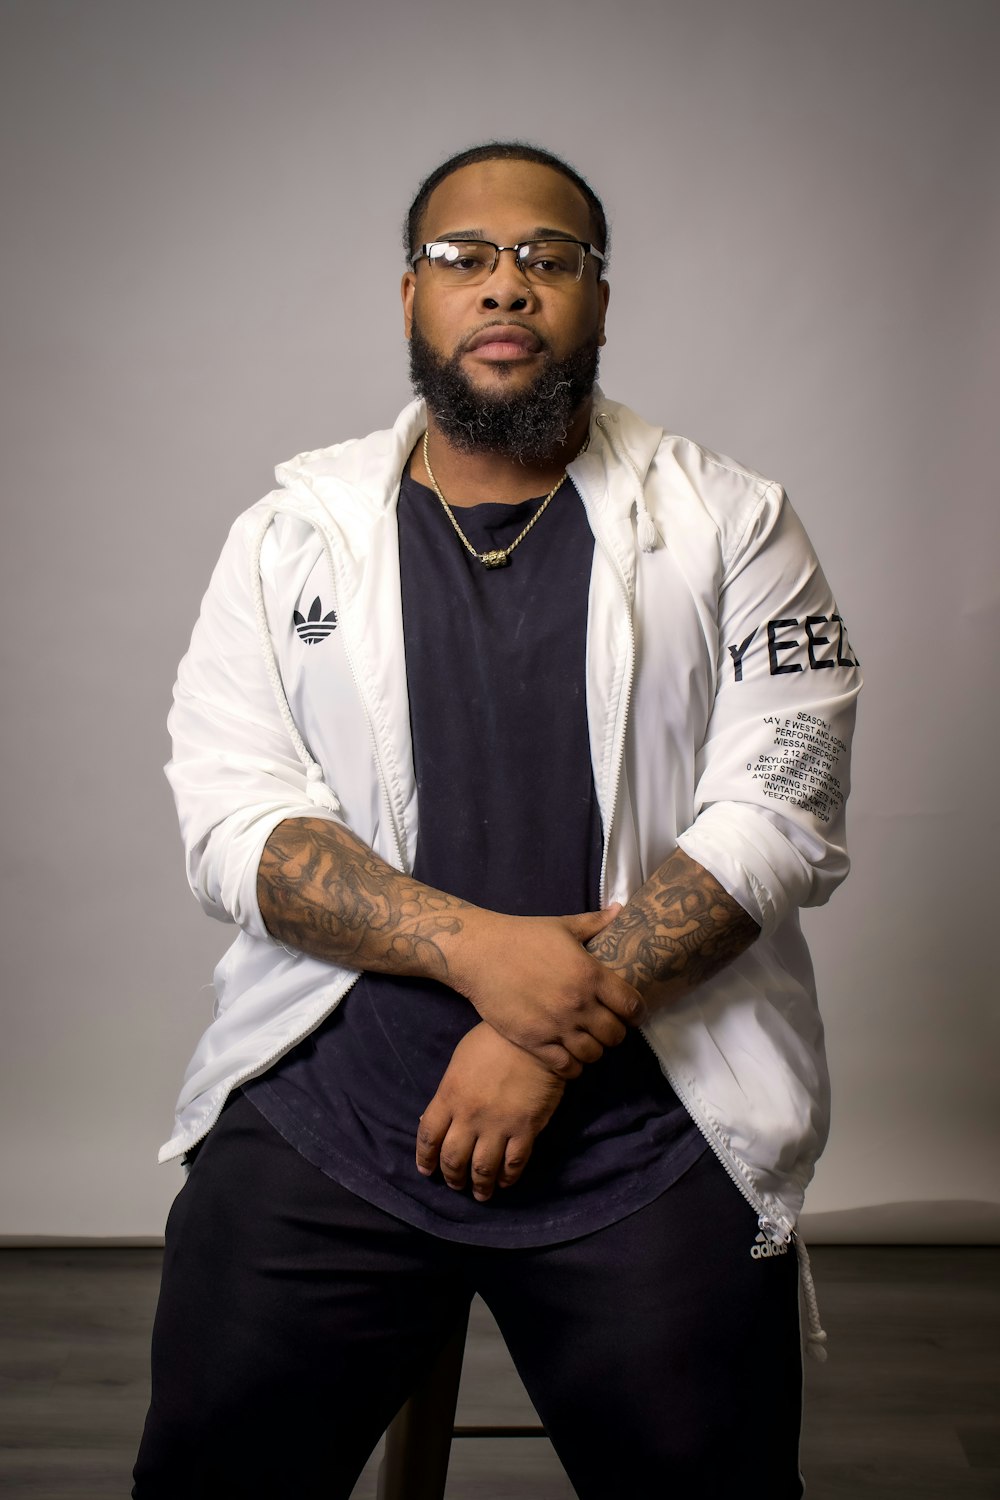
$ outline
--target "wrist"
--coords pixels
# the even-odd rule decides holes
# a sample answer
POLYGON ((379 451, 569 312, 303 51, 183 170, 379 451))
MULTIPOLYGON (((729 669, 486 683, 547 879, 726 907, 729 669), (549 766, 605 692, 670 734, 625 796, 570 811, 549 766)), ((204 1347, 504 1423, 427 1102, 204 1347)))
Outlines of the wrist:
POLYGON ((492 914, 480 907, 456 900, 453 920, 448 931, 439 935, 436 940, 443 962, 444 974, 439 966, 422 977, 441 980, 458 993, 470 999, 474 991, 477 965, 481 965, 488 920, 492 914))

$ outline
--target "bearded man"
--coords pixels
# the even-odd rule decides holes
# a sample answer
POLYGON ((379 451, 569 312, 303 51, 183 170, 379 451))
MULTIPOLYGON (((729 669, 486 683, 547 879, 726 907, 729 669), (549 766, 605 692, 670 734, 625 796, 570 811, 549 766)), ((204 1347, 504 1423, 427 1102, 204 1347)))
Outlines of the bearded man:
POLYGON ((170 1213, 153 1350, 153 1399, 135 1472, 134 1497, 347 1497, 381 1433, 477 1292, 489 1305, 576 1493, 586 1500, 684 1495, 799 1497, 800 1270, 815 1342, 823 1338, 795 1222, 828 1125, 821 1024, 796 909, 824 901, 845 874, 844 803, 858 670, 836 604, 800 525, 776 483, 641 420, 594 385, 609 296, 607 221, 593 189, 558 157, 521 143, 496 143, 454 156, 425 180, 408 215, 402 297, 416 399, 388 431, 302 455, 278 468, 279 488, 237 521, 210 586, 175 692, 171 766, 193 890, 208 912, 241 928, 216 974, 216 1014, 188 1069, 164 1160, 183 1155, 189 1172, 170 1213))

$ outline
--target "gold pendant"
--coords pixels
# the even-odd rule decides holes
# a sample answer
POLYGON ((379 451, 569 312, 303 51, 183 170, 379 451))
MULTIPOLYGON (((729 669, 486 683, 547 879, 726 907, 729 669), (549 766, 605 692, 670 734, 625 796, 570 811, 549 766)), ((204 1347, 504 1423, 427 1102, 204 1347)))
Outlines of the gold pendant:
POLYGON ((478 554, 480 562, 487 568, 492 569, 500 568, 509 565, 509 558, 506 552, 501 550, 494 550, 478 554))

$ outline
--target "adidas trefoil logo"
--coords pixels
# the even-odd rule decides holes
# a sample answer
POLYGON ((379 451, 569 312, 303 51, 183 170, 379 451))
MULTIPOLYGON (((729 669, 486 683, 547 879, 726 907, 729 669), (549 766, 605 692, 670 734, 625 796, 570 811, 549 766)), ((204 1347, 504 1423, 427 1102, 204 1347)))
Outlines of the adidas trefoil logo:
POLYGON ((293 620, 296 633, 306 644, 311 645, 323 641, 336 629, 337 621, 336 611, 332 610, 324 616, 320 599, 317 595, 310 607, 307 619, 297 609, 293 611, 293 620))
POLYGON ((751 1257, 755 1259, 769 1258, 775 1256, 787 1254, 789 1247, 788 1243, 778 1243, 769 1241, 763 1233, 759 1232, 750 1251, 751 1257))

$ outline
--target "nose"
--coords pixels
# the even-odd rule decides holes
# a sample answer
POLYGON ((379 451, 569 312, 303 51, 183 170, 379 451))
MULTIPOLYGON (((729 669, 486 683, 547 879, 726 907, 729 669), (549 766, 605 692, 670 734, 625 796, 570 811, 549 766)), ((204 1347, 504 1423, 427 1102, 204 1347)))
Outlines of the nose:
POLYGON ((497 266, 482 288, 480 300, 482 308, 489 310, 504 309, 510 311, 523 311, 535 306, 536 301, 533 287, 517 264, 516 255, 513 249, 505 249, 500 254, 497 266))

